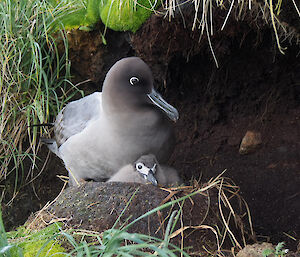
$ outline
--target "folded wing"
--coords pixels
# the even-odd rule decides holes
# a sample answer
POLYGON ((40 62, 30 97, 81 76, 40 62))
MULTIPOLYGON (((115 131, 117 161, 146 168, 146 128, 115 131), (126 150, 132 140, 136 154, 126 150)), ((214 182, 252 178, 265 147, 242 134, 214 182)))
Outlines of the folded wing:
POLYGON ((60 112, 57 116, 54 126, 55 140, 58 148, 67 140, 74 135, 84 130, 89 124, 91 122, 99 118, 101 114, 102 110, 102 94, 98 92, 92 94, 73 102, 68 103, 60 112))

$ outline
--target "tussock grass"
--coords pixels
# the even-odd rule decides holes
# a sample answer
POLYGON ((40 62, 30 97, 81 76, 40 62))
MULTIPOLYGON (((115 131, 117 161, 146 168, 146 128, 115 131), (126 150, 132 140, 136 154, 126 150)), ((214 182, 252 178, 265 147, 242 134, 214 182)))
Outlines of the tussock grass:
POLYGON ((44 127, 29 127, 29 125, 48 122, 51 114, 56 114, 71 96, 67 91, 70 86, 68 79, 70 75, 70 64, 68 60, 68 45, 63 30, 57 30, 53 37, 53 28, 56 18, 66 14, 67 9, 55 8, 50 8, 45 0, 38 1, 32 0, 2 0, 0 4, 0 63, 1 67, 0 86, 0 106, 1 110, 0 123, 0 181, 5 180, 12 172, 15 179, 14 192, 17 192, 20 182, 25 180, 29 181, 33 179, 33 173, 31 172, 25 177, 23 160, 27 158, 31 161, 30 171, 36 166, 36 155, 40 146, 37 142, 38 132, 49 133, 48 129, 44 127), (64 54, 60 56, 58 50, 58 42, 60 42, 64 54))

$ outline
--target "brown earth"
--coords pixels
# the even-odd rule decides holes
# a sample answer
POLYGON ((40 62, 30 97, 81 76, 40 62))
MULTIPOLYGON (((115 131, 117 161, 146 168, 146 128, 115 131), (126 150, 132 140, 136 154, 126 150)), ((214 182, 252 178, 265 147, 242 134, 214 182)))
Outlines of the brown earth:
MULTIPOLYGON (((270 241, 276 245, 279 241, 285 241, 289 249, 296 250, 300 237, 300 79, 300 61, 299 48, 294 41, 282 43, 288 47, 284 56, 278 52, 272 29, 265 25, 258 28, 246 21, 238 22, 231 20, 226 26, 224 31, 215 35, 212 42, 220 67, 216 68, 206 39, 198 43, 199 32, 191 32, 183 27, 179 19, 172 23, 153 16, 138 32, 135 36, 130 37, 126 33, 107 32, 107 46, 93 41, 93 33, 81 32, 80 41, 75 41, 76 47, 71 43, 71 55, 73 73, 77 81, 91 79, 91 83, 79 86, 87 92, 92 92, 99 89, 109 65, 121 57, 133 55, 142 56, 151 66, 158 86, 166 99, 179 109, 180 121, 175 124, 178 138, 176 147, 170 162, 180 173, 183 180, 187 183, 193 178, 200 178, 204 182, 226 169, 225 175, 233 180, 241 189, 240 193, 249 205, 251 211, 254 228, 258 240, 270 241), (247 130, 254 130, 262 133, 262 146, 256 152, 246 155, 239 155, 239 145, 247 130), (109 58, 109 52, 116 48, 118 53, 109 58), (106 61, 99 61, 103 57, 106 61)), ((53 199, 59 193, 62 183, 55 176, 64 172, 62 163, 52 156, 46 170, 35 182, 35 190, 40 199, 36 199, 31 184, 26 191, 21 192, 15 202, 13 212, 7 207, 3 210, 6 214, 5 222, 9 228, 22 223, 31 212, 37 210, 46 202, 53 199)), ((45 157, 46 152, 40 156, 45 157)))

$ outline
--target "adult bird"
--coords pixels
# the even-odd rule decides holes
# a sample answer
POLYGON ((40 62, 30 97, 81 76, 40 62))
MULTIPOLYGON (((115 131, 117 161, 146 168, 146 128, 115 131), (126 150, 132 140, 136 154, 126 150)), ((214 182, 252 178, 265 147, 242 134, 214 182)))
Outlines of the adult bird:
POLYGON ((164 100, 155 90, 153 84, 153 77, 150 69, 146 63, 137 57, 130 57, 119 60, 111 67, 104 80, 102 92, 97 92, 67 104, 58 115, 54 124, 54 130, 55 138, 43 141, 48 145, 49 149, 62 159, 69 173, 71 185, 77 184, 81 180, 87 180, 104 181, 108 179, 123 166, 134 161, 143 154, 154 153, 160 163, 165 163, 172 152, 175 144, 172 121, 176 122, 179 117, 178 111, 164 100))
POLYGON ((132 164, 129 164, 123 167, 106 182, 134 182, 144 184, 150 183, 156 186, 159 185, 177 185, 181 183, 181 180, 176 170, 168 166, 160 165, 157 160, 153 154, 150 154, 142 156, 132 164))

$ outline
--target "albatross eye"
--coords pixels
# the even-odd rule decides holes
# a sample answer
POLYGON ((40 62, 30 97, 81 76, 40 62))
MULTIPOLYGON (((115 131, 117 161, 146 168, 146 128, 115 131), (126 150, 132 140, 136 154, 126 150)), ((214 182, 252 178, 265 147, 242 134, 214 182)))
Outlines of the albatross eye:
POLYGON ((131 85, 136 85, 139 81, 140 80, 136 77, 131 77, 129 81, 131 85))
POLYGON ((148 166, 147 168, 144 163, 140 162, 139 162, 135 164, 135 167, 138 172, 144 176, 148 176, 150 168, 149 170, 148 166))
POLYGON ((136 164, 136 168, 138 171, 142 171, 144 167, 145 167, 143 163, 138 163, 136 164))

